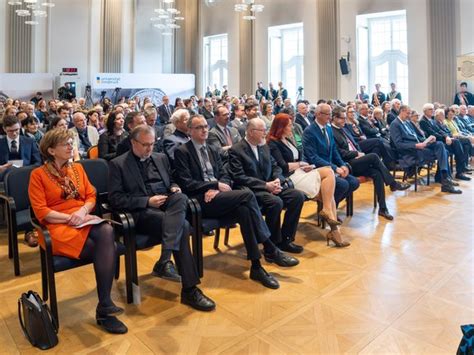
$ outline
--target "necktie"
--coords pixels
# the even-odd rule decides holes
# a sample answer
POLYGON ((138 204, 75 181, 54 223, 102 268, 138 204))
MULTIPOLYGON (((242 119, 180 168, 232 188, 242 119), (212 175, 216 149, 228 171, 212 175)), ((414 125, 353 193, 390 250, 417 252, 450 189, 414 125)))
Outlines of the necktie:
POLYGON ((415 132, 412 130, 407 122, 405 122, 402 124, 406 127, 405 128, 409 134, 415 137, 418 142, 418 138, 415 132))
POLYGON ((324 126, 322 129, 322 132, 326 140, 327 145, 329 148, 329 139, 327 134, 326 129, 324 126))
POLYGON ((210 162, 210 160, 205 146, 203 146, 200 148, 201 156, 203 161, 204 167, 204 171, 210 181, 215 181, 215 178, 213 172, 213 168, 210 162))
POLYGON ((16 140, 12 140, 10 150, 10 152, 14 154, 18 153, 18 149, 16 140))
POLYGON ((343 134, 346 138, 347 142, 348 142, 349 150, 354 151, 358 151, 354 144, 353 144, 351 140, 343 129, 341 129, 341 130, 343 134))
POLYGON ((225 127, 224 132, 227 142, 227 145, 230 146, 232 145, 232 139, 230 135, 230 132, 227 127, 226 129, 225 127))

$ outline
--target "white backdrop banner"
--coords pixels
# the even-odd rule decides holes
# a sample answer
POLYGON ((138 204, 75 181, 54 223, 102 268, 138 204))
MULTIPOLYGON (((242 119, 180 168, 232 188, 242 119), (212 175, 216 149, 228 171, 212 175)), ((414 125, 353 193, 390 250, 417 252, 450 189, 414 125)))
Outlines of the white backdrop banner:
POLYGON ((43 73, 0 73, 0 100, 3 100, 8 97, 28 101, 35 96, 36 92, 40 92, 43 94, 43 98, 47 99, 51 99, 53 95, 53 81, 54 79, 53 74, 43 73))
POLYGON ((97 73, 92 86, 92 98, 94 102, 104 97, 110 97, 115 104, 121 97, 130 98, 140 97, 141 101, 146 97, 150 97, 152 101, 155 105, 160 105, 162 101, 162 97, 166 95, 170 97, 170 103, 174 105, 174 100, 178 97, 183 98, 187 98, 195 94, 195 76, 192 74, 132 74, 110 73, 97 73))

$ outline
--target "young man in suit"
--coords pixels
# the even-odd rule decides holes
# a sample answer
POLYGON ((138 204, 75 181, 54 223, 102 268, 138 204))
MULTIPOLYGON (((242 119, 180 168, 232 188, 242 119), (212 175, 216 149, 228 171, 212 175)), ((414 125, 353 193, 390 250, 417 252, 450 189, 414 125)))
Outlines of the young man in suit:
POLYGON ((3 128, 7 135, 1 138, 0 139, 0 181, 3 181, 4 175, 13 165, 11 161, 16 160, 22 160, 23 166, 33 165, 42 163, 41 162, 40 154, 36 143, 34 139, 24 136, 20 136, 21 124, 16 116, 6 116, 3 121, 3 128))
POLYGON ((214 117, 216 125, 210 129, 208 134, 207 143, 215 147, 220 151, 222 159, 227 162, 228 152, 232 145, 240 141, 241 137, 237 129, 233 127, 228 127, 230 113, 226 106, 218 106, 214 112, 214 117))
POLYGON ((442 187, 441 191, 456 194, 462 193, 462 191, 455 188, 452 181, 449 177, 449 170, 447 153, 443 143, 435 141, 431 143, 421 142, 416 133, 409 124, 410 108, 406 105, 400 106, 399 116, 391 123, 390 128, 391 138, 401 158, 403 165, 408 166, 414 166, 417 161, 438 160, 438 171, 442 187))
POLYGON ((215 309, 215 303, 205 295, 197 286, 200 282, 197 269, 189 246, 190 224, 186 221, 187 196, 181 193, 180 187, 174 183, 170 173, 170 168, 168 160, 164 154, 152 152, 155 141, 155 132, 152 127, 145 125, 138 125, 130 134, 132 146, 130 151, 110 161, 109 186, 109 201, 113 209, 129 211, 133 216, 137 232, 147 234, 154 238, 161 239, 162 249, 162 255, 153 268, 153 274, 163 278, 182 282, 181 302, 201 311, 210 311, 215 309), (177 272, 171 260, 171 255, 173 255, 178 267, 180 276, 177 272))
POLYGON ((303 132, 303 143, 304 155, 308 164, 314 164, 316 167, 331 166, 336 174, 336 182, 335 197, 336 205, 354 191, 358 189, 360 184, 357 178, 351 175, 349 167, 342 159, 337 149, 334 139, 331 127, 329 124, 332 112, 331 107, 327 104, 322 103, 317 106, 316 113, 316 118, 312 124, 303 132))
POLYGON ((411 184, 403 183, 397 183, 386 167, 381 161, 378 155, 374 153, 364 154, 360 149, 358 145, 345 128, 345 110, 337 108, 333 112, 332 121, 333 133, 336 144, 343 160, 350 165, 353 176, 367 176, 373 179, 374 184, 379 205, 378 215, 383 217, 389 220, 393 220, 393 216, 390 214, 385 201, 385 185, 390 186, 391 191, 404 190, 409 188, 411 184))
POLYGON ((174 110, 174 106, 170 104, 169 103, 169 97, 165 95, 162 99, 162 104, 158 108, 159 117, 159 121, 161 125, 165 125, 168 124, 174 110))
POLYGON ((250 278, 260 282, 266 287, 275 289, 279 287, 278 281, 264 270, 260 263, 260 252, 258 248, 258 243, 262 243, 264 247, 264 254, 266 259, 274 262, 281 266, 293 266, 299 263, 296 258, 288 256, 275 247, 270 238, 270 232, 264 221, 254 195, 249 189, 237 190, 233 189, 233 182, 224 167, 218 151, 215 147, 206 143, 209 128, 207 122, 203 116, 195 115, 188 122, 191 140, 179 148, 175 153, 175 173, 176 179, 183 188, 185 193, 189 196, 195 198, 200 202, 203 218, 221 218, 232 215, 237 215, 247 253, 247 257, 251 262, 250 278))
MULTIPOLYGON (((252 118, 248 124, 245 138, 231 148, 229 152, 229 170, 236 185, 240 187, 246 187, 252 190, 263 209, 263 213, 266 217, 266 222, 271 233, 271 239, 281 250, 300 254, 304 248, 294 243, 298 222, 305 199, 304 194, 300 191, 290 188, 286 184, 281 170, 271 156, 269 148, 264 139, 266 133, 265 122, 259 118, 252 118), (283 224, 280 224, 282 208, 286 208, 283 224)), ((265 258, 270 261, 273 257, 265 254, 265 258)))

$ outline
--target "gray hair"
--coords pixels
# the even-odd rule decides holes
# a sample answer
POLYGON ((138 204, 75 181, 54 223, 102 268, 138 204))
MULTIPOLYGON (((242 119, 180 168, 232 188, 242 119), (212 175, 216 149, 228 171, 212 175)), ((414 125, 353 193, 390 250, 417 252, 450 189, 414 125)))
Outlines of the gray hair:
POLYGON ((314 104, 310 104, 309 107, 309 111, 312 112, 316 112, 316 110, 317 106, 314 104))
POLYGON ((155 136, 155 132, 154 128, 145 124, 142 124, 137 126, 131 131, 130 138, 136 141, 141 134, 146 134, 155 136))
POLYGON ((174 125, 176 126, 176 122, 177 123, 187 117, 188 119, 190 116, 190 114, 188 110, 186 109, 177 109, 172 115, 170 119, 170 122, 174 125))
POLYGON ((156 109, 152 107, 148 107, 144 112, 144 116, 147 118, 154 114, 158 114, 157 113, 156 109))
POLYGON ((392 105, 396 103, 401 104, 401 101, 400 100, 395 98, 396 99, 391 100, 391 103, 392 105))
POLYGON ((445 110, 440 108, 438 108, 435 112, 434 116, 437 117, 439 115, 443 115, 441 116, 445 117, 445 110))
POLYGON ((431 103, 427 103, 423 105, 422 111, 425 112, 431 109, 434 109, 434 105, 431 103))

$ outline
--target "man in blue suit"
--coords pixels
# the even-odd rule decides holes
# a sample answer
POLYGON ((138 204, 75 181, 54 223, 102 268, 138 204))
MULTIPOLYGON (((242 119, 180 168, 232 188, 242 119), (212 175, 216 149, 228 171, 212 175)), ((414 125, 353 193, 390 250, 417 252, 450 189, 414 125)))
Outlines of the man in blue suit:
POLYGON ((407 167, 413 166, 417 162, 423 162, 437 159, 438 163, 438 171, 442 187, 441 191, 450 193, 459 194, 463 191, 454 188, 453 182, 449 177, 449 169, 447 152, 442 142, 436 141, 435 136, 430 136, 432 142, 427 142, 428 139, 422 142, 418 137, 412 126, 408 124, 410 109, 408 105, 401 105, 399 111, 399 116, 390 124, 390 136, 399 154, 402 158, 400 164, 407 167))
POLYGON ((24 166, 32 165, 41 163, 41 160, 37 145, 34 139, 24 136, 20 136, 20 122, 16 116, 8 116, 4 118, 3 125, 4 131, 7 133, 5 137, 0 138, 0 181, 3 181, 4 175, 9 168, 13 165, 11 161, 18 160, 22 160, 24 166))
POLYGON ((337 149, 334 139, 331 126, 329 124, 332 112, 331 108, 328 104, 320 103, 316 109, 316 119, 305 130, 303 134, 303 146, 305 159, 309 164, 313 164, 317 167, 327 166, 331 166, 336 174, 336 185, 334 197, 337 204, 358 188, 360 184, 357 178, 349 174, 350 172, 349 167, 342 159, 337 149))

